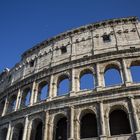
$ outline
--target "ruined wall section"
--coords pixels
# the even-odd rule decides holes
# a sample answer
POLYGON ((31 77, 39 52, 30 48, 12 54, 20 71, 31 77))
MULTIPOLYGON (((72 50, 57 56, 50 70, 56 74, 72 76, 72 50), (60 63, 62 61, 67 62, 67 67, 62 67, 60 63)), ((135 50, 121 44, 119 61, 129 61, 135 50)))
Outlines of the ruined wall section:
POLYGON ((10 71, 6 79, 10 79, 8 80, 2 79, 0 83, 0 90, 1 92, 5 89, 3 88, 12 85, 17 82, 24 79, 45 69, 48 69, 64 63, 68 63, 72 61, 77 60, 82 58, 91 57, 95 55, 99 55, 105 53, 128 49, 132 49, 140 48, 140 24, 138 20, 133 17, 130 18, 107 21, 99 23, 87 25, 67 32, 53 38, 48 41, 42 43, 37 47, 30 50, 26 52, 26 55, 23 55, 21 62, 20 62, 11 70, 10 71), (104 42, 103 37, 105 35, 109 35, 110 39, 110 41, 104 42), (66 49, 66 53, 62 53, 62 49, 64 46, 66 49), (135 19, 135 21, 132 20, 135 19))

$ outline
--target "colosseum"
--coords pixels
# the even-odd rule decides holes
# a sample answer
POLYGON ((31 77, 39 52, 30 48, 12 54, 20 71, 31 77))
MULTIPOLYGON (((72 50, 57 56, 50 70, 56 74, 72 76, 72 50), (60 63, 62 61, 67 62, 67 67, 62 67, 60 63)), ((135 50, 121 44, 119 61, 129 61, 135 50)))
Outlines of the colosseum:
POLYGON ((140 66, 140 23, 137 17, 129 17, 123 18, 113 19, 87 25, 67 31, 44 41, 23 53, 20 62, 18 63, 11 69, 6 68, 0 75, 0 140, 140 140, 140 82, 137 82, 133 77, 132 68, 140 66), (107 78, 106 74, 112 70, 116 73, 112 76, 109 76, 111 85, 107 85, 107 78), (115 83, 113 78, 120 78, 119 82, 115 83), (88 79, 84 80, 87 75, 88 79))

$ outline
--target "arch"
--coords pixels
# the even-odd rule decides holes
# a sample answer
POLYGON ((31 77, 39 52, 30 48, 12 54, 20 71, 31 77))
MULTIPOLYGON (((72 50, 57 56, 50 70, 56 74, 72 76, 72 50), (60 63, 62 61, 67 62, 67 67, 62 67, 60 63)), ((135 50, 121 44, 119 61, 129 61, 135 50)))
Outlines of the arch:
POLYGON ((80 76, 79 83, 80 81, 80 90, 87 89, 94 89, 95 87, 95 81, 94 83, 95 80, 93 74, 93 73, 90 69, 86 69, 86 70, 81 71, 80 76))
POLYGON ((62 75, 58 78, 57 85, 57 96, 59 96, 67 94, 70 92, 70 80, 68 75, 62 75))
POLYGON ((80 137, 81 139, 86 138, 98 137, 97 126, 97 121, 95 113, 94 114, 92 110, 85 110, 85 112, 84 110, 80 116, 80 137))
POLYGON ((0 139, 2 140, 6 140, 8 129, 6 128, 2 128, 4 129, 0 130, 0 139))
POLYGON ((22 98, 20 107, 22 108, 26 107, 30 104, 31 90, 29 87, 25 89, 24 89, 22 93, 22 98))
POLYGON ((16 101, 17 95, 12 95, 9 100, 8 109, 7 111, 8 113, 14 111, 16 106, 16 101))
POLYGON ((23 134, 23 130, 24 128, 22 123, 20 123, 14 126, 14 130, 12 138, 12 140, 22 140, 23 134))
POLYGON ((32 124, 32 128, 31 133, 30 140, 40 140, 38 139, 42 140, 43 136, 43 132, 42 134, 43 130, 43 123, 41 119, 37 118, 33 120, 32 124))
POLYGON ((57 117, 55 117, 54 124, 54 125, 53 140, 67 140, 68 137, 67 132, 67 117, 61 114, 62 115, 57 115, 57 117))
POLYGON ((122 82, 121 74, 120 73, 120 68, 116 65, 111 64, 107 65, 104 71, 104 76, 105 86, 109 87, 108 86, 120 85, 122 82))
POLYGON ((45 81, 44 81, 40 83, 38 89, 38 96, 37 101, 41 101, 47 99, 49 91, 49 87, 47 82, 45 81))
POLYGON ((140 82, 140 75, 139 77, 140 73, 140 61, 133 61, 130 66, 131 75, 132 81, 136 83, 140 82))
POLYGON ((120 109, 115 109, 111 111, 109 115, 109 119, 110 133, 112 135, 128 134, 131 133, 130 125, 129 120, 127 114, 124 110, 120 109))

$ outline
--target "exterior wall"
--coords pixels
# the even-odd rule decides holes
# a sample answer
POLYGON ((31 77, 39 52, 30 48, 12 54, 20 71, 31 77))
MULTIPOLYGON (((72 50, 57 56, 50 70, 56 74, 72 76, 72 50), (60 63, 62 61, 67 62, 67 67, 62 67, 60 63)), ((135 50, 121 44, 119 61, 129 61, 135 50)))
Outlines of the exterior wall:
POLYGON ((6 77, 2 78, 0 85, 0 103, 4 103, 3 108, 0 108, 1 115, 0 120, 0 130, 7 127, 7 135, 6 140, 11 140, 15 129, 14 129, 17 124, 22 124, 24 129, 23 134, 23 140, 29 140, 32 129, 32 125, 35 119, 40 119, 43 124, 43 140, 53 140, 54 125, 59 116, 66 116, 68 125, 68 136, 69 140, 80 140, 80 117, 83 112, 89 110, 93 111, 97 118, 98 134, 98 138, 93 138, 91 139, 112 140, 120 139, 118 140, 140 140, 140 125, 139 127, 140 120, 140 92, 139 94, 140 87, 140 83, 134 83, 132 80, 130 69, 132 62, 136 61, 140 62, 140 24, 138 20, 132 21, 136 18, 132 17, 131 18, 111 20, 97 24, 88 25, 63 34, 45 43, 41 43, 40 46, 30 50, 23 54, 21 62, 15 66, 12 70, 8 71, 6 77), (109 112, 114 109, 124 109, 128 116, 131 128, 131 134, 112 136, 111 137, 109 125, 109 112), (106 68, 111 68, 111 66, 115 66, 120 72, 122 83, 118 85, 107 87, 105 85, 104 75, 106 68), (92 90, 80 90, 80 76, 83 71, 90 70, 94 76, 95 80, 95 88, 92 90), (57 92, 58 82, 61 76, 64 76, 67 75, 70 81, 70 91, 67 95, 57 96, 57 92), (39 90, 39 84, 45 80, 49 86, 49 97, 44 101, 37 102, 37 98, 39 90), (30 104, 26 107, 20 108, 21 101, 24 89, 30 88, 31 90, 30 104), (15 93, 17 97, 15 108, 12 112, 7 112, 10 99, 15 93), (110 35, 111 41, 109 42, 103 42, 103 35, 110 35), (62 46, 68 48, 66 53, 62 54, 61 50, 62 46), (33 62, 33 66, 31 66, 31 61, 33 62))

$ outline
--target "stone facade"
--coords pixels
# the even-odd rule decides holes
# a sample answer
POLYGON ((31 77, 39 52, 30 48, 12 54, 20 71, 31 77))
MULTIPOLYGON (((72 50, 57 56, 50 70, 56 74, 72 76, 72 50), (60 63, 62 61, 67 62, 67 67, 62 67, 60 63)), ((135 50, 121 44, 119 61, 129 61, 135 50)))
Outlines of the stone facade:
POLYGON ((5 71, 1 73, 0 78, 0 140, 37 140, 35 133, 41 129, 42 136, 42 140, 47 140, 64 139, 60 137, 55 138, 55 133, 57 136, 57 122, 62 118, 66 118, 67 128, 65 133, 67 134, 67 139, 72 140, 88 139, 89 140, 140 140, 140 92, 140 83, 134 83, 131 76, 130 67, 136 65, 140 65, 140 23, 136 17, 129 17, 127 18, 115 19, 87 25, 71 30, 49 39, 26 51, 22 56, 21 61, 17 64, 11 70, 5 69, 5 71), (130 131, 128 134, 112 135, 110 126, 110 114, 115 110, 121 110, 127 114, 130 126, 130 131), (88 114, 94 114, 97 121, 97 136, 90 138, 81 138, 81 122, 83 115, 88 114), (122 82, 121 84, 108 87, 105 86, 104 74, 106 70, 111 68, 115 68, 119 70, 121 76, 122 82), (95 88, 92 90, 80 90, 80 76, 88 71, 91 72, 95 78, 95 88), (57 96, 59 82, 66 77, 68 77, 70 84, 70 91, 68 94, 61 96, 57 96), (39 89, 40 84, 45 81, 48 85, 48 99, 38 102, 39 89), (24 105, 25 95, 26 90, 31 90, 30 101, 29 105, 24 105), (15 100, 14 108, 13 110, 11 103, 15 100))

